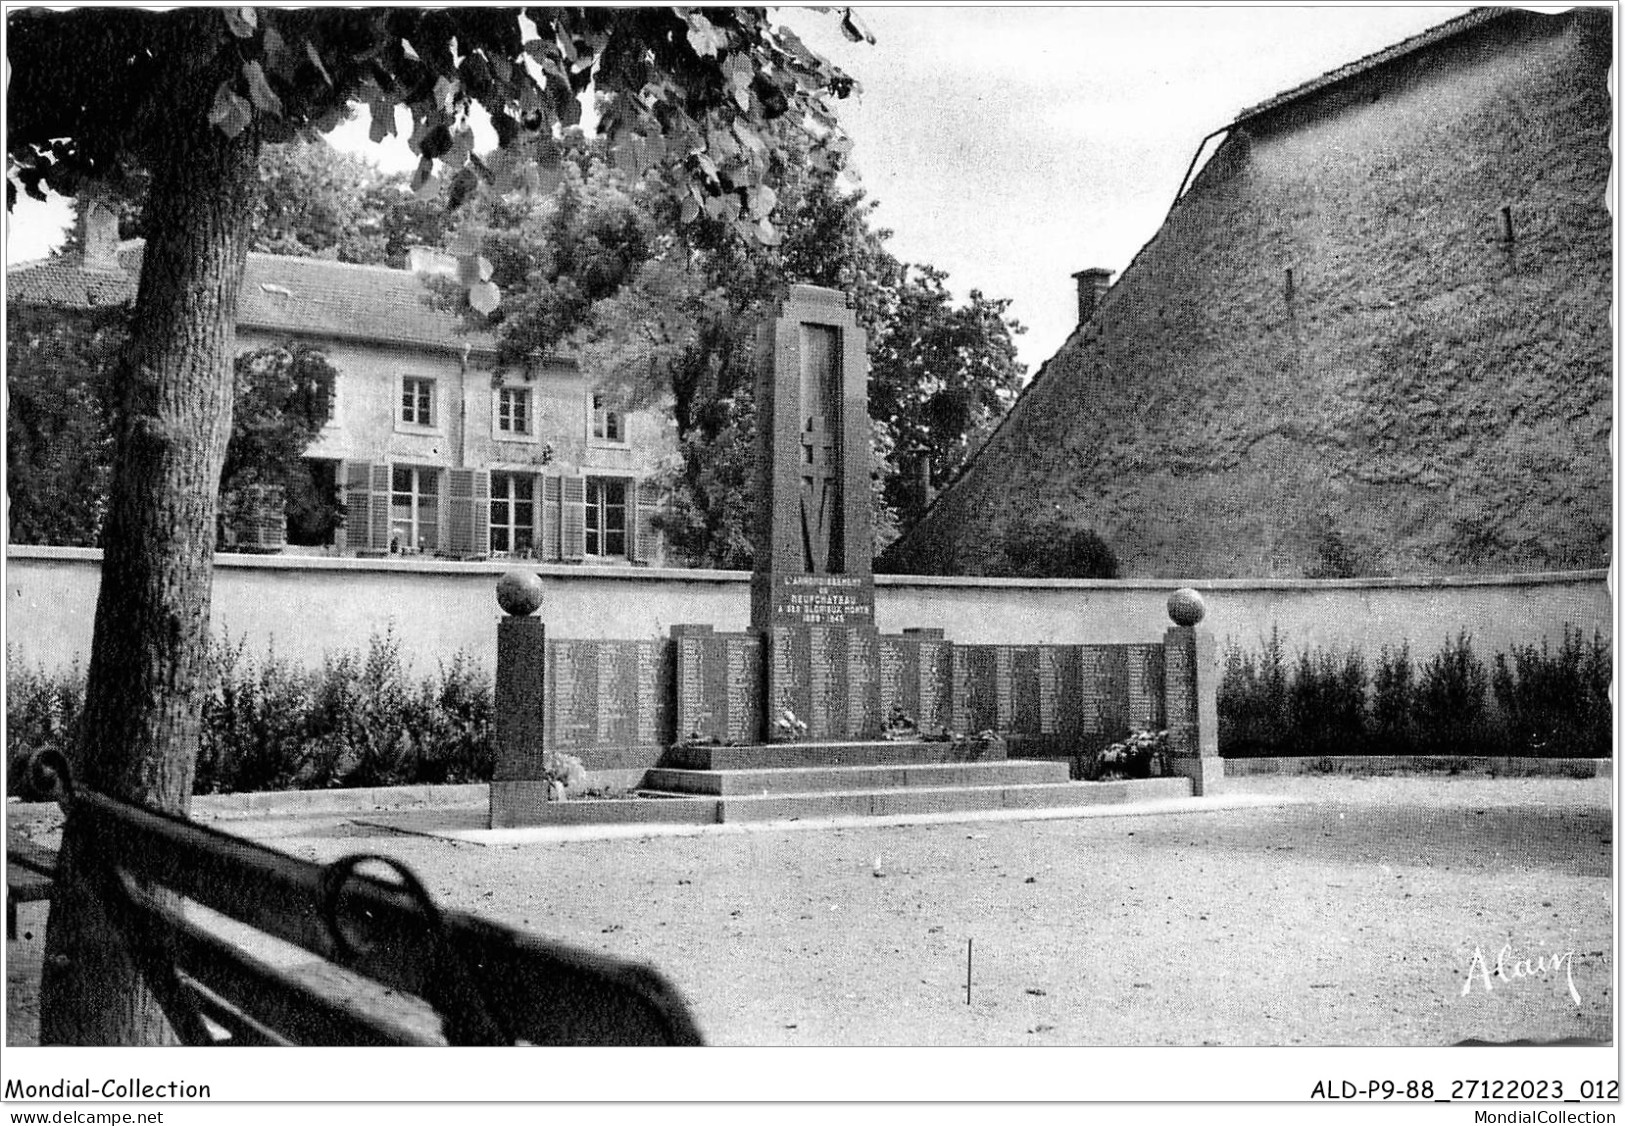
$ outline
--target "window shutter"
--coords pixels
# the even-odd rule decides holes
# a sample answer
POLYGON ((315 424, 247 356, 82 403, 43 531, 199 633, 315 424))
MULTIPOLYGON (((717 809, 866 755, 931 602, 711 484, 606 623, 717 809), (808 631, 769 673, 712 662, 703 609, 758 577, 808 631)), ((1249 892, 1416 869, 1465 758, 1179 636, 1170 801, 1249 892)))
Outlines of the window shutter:
POLYGON ((561 555, 565 561, 582 561, 585 557, 585 522, 586 478, 578 476, 561 478, 561 555))
POLYGON ((471 555, 482 557, 488 556, 490 552, 489 535, 490 513, 490 472, 485 470, 473 470, 472 515, 472 546, 471 555))
POLYGON ((345 529, 345 549, 351 551, 387 549, 389 536, 390 470, 388 464, 377 464, 361 461, 346 462, 344 498, 346 508, 345 529))
POLYGON ((634 489, 630 490, 633 494, 634 514, 630 522, 633 536, 633 561, 642 564, 653 564, 658 557, 659 535, 654 525, 654 519, 660 508, 660 490, 654 481, 646 478, 637 482, 634 489))
POLYGON ((449 508, 448 521, 449 554, 460 558, 489 555, 489 520, 490 480, 488 471, 468 469, 452 469, 447 471, 449 508))
POLYGON ((387 463, 370 465, 371 486, 370 495, 370 531, 369 546, 374 550, 387 550, 390 542, 391 494, 392 483, 391 466, 387 463))
POLYGON ((344 543, 346 551, 366 550, 370 548, 370 504, 371 467, 369 463, 349 460, 345 466, 344 489, 343 501, 345 506, 344 543))
POLYGON ((542 560, 557 561, 561 556, 560 530, 561 480, 557 475, 545 475, 541 481, 539 546, 542 560))

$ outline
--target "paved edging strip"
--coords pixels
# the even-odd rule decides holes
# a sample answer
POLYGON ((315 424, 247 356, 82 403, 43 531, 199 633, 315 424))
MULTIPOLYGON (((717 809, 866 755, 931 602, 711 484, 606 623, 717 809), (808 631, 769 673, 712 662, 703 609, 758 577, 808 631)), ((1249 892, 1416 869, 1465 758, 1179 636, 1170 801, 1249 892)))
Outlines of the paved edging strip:
POLYGON ((1613 777, 1612 759, 1576 758, 1547 758, 1496 756, 1286 756, 1250 758, 1224 758, 1226 777, 1333 774, 1376 775, 1400 773, 1437 774, 1464 774, 1509 777, 1567 777, 1572 778, 1613 777))
POLYGON ((545 826, 479 830, 423 831, 427 835, 492 846, 533 843, 670 836, 694 836, 773 832, 816 831, 851 828, 877 828, 938 824, 1144 816, 1179 813, 1201 813, 1233 809, 1302 804, 1310 800, 1292 795, 1233 794, 1201 797, 1067 807, 938 812, 889 816, 866 815, 781 821, 730 822, 710 825, 641 823, 609 825, 545 826))
MULTIPOLYGON (((221 818, 259 815, 369 812, 383 809, 440 808, 486 805, 489 800, 489 786, 484 783, 467 784, 282 791, 194 796, 191 805, 192 812, 221 818)), ((50 814, 58 808, 55 802, 20 802, 6 804, 7 819, 26 819, 50 814)))

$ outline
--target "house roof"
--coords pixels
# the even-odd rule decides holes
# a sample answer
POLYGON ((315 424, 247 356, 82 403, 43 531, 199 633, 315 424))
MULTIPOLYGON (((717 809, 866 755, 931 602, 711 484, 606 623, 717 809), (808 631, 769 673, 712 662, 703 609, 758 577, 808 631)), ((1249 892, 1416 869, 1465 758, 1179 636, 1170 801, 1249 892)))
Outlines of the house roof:
MULTIPOLYGON (((462 352, 466 346, 483 353, 496 352, 493 333, 464 331, 457 315, 432 305, 432 291, 421 276, 409 271, 309 258, 250 253, 239 298, 238 326, 244 328, 371 343, 462 352)), ((138 241, 121 246, 119 257, 127 272, 94 271, 61 257, 9 267, 6 272, 8 297, 29 304, 80 308, 133 301, 144 249, 138 241)))
POLYGON ((135 290, 134 280, 124 273, 88 270, 64 259, 52 258, 8 267, 6 271, 7 296, 29 304, 56 307, 85 308, 120 304, 133 298, 135 290))
POLYGON ((1374 53, 1353 61, 1241 111, 1233 123, 1238 125, 1308 97, 1336 84, 1379 67, 1470 30, 1518 11, 1514 8, 1478 8, 1374 53))

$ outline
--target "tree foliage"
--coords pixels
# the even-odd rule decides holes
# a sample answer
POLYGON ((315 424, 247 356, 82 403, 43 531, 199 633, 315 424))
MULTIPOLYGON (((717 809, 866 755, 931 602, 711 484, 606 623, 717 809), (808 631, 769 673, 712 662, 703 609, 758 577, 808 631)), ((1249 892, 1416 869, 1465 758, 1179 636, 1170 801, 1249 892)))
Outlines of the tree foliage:
POLYGON ((227 446, 219 490, 222 496, 253 485, 276 486, 282 490, 291 531, 297 525, 303 539, 324 539, 343 521, 343 506, 334 483, 318 486, 302 457, 327 421, 338 374, 322 350, 305 342, 293 341, 263 347, 240 355, 235 362, 236 381, 231 436, 227 446))
POLYGON ((1048 519, 1027 523, 1012 523, 1005 528, 1000 544, 1001 554, 986 570, 986 574, 1005 577, 1113 579, 1120 576, 1120 564, 1114 550, 1097 531, 1072 524, 1058 512, 1048 519))
POLYGON ((9 530, 11 543, 95 547, 105 518, 113 454, 112 370, 127 335, 128 308, 113 307, 85 310, 44 309, 8 302, 6 451, 9 530))
POLYGON ((37 195, 46 184, 71 195, 86 178, 104 180, 136 175, 145 164, 143 121, 168 69, 223 69, 206 106, 188 106, 230 137, 254 129, 268 142, 311 136, 340 124, 355 103, 365 107, 375 141, 397 135, 396 107, 410 111, 409 147, 421 159, 411 186, 426 196, 444 189, 452 207, 465 202, 482 182, 503 191, 554 187, 564 162, 558 131, 581 123, 581 97, 593 90, 601 96, 599 125, 618 168, 637 174, 660 163, 679 170, 683 180, 682 216, 727 222, 748 238, 773 243, 773 151, 766 134, 780 118, 830 139, 827 160, 847 149, 829 101, 853 93, 857 84, 758 8, 272 9, 222 8, 184 40, 176 33, 183 23, 164 14, 125 10, 20 14, 11 20, 12 57, 18 64, 12 90, 9 201, 18 187, 37 195), (475 153, 475 107, 487 113, 500 145, 490 153, 475 153))
MULTIPOLYGON (((756 8, 181 8, 162 12, 105 7, 8 12, 8 207, 18 191, 77 195, 83 185, 150 174, 141 217, 147 240, 130 341, 118 362, 115 461, 77 767, 83 783, 135 802, 184 813, 195 771, 208 646, 215 495, 229 434, 238 289, 250 244, 260 146, 332 129, 357 102, 367 107, 375 139, 393 134, 404 106, 419 164, 412 186, 459 207, 483 181, 501 190, 541 185, 560 168, 558 131, 579 121, 581 95, 591 88, 608 100, 600 121, 620 166, 638 170, 669 156, 684 182, 683 216, 707 216, 763 243, 774 241, 768 124, 782 118, 814 131, 838 134, 829 100, 850 93, 854 83, 756 8), (476 155, 472 122, 476 107, 490 116, 499 149, 476 155)), ((71 814, 65 826, 42 980, 41 1043, 153 1043, 172 1036, 158 1004, 110 929, 86 867, 92 842, 71 814)), ((464 274, 472 307, 492 312, 501 295, 476 255, 464 274)))
POLYGON ((1026 368, 1017 360, 1014 336, 1026 330, 1007 316, 1008 299, 990 299, 973 288, 965 305, 954 306, 945 273, 929 265, 909 269, 906 280, 895 290, 895 308, 871 346, 870 413, 886 423, 901 462, 914 472, 899 472, 889 480, 885 496, 907 527, 923 516, 925 499, 918 485, 922 468, 937 488, 952 482, 969 458, 989 436, 1018 394, 1026 368))
MULTIPOLYGON (((422 198, 411 190, 409 175, 383 171, 366 157, 337 150, 324 138, 295 137, 285 143, 264 145, 259 157, 257 197, 253 212, 252 250, 295 257, 318 257, 356 264, 406 267, 408 250, 421 246, 440 249, 455 221, 438 198, 422 198)), ((115 183, 98 183, 94 189, 99 199, 118 214, 120 239, 145 238, 141 211, 150 174, 138 169, 115 183)), ((59 253, 68 259, 83 251, 77 227, 70 229, 59 253)))
MULTIPOLYGON (((7 385, 9 404, 7 423, 8 512, 11 543, 97 547, 107 512, 114 455, 115 374, 117 355, 129 336, 127 306, 80 310, 8 304, 7 385)), ((219 487, 222 494, 253 484, 282 486, 304 525, 335 526, 342 512, 336 494, 313 494, 302 456, 324 424, 337 373, 320 349, 306 343, 290 342, 256 349, 237 357, 232 427, 219 487)))
POLYGON ((682 225, 683 188, 669 175, 628 182, 598 145, 580 146, 554 194, 542 198, 484 197, 456 238, 492 262, 492 276, 510 296, 496 316, 472 318, 497 330, 506 363, 566 346, 603 391, 627 404, 670 410, 677 432, 678 460, 668 474, 670 505, 660 521, 669 546, 694 563, 748 569, 754 485, 756 330, 787 283, 814 284, 844 291, 870 341, 870 411, 875 420, 874 517, 878 551, 924 511, 912 469, 925 457, 935 466, 939 483, 949 479, 1005 411, 1023 375, 1012 340, 1022 327, 1006 316, 1007 304, 973 292, 967 304, 955 305, 941 269, 904 266, 885 246, 890 233, 873 223, 874 202, 843 185, 839 165, 811 159, 804 141, 780 137, 782 168, 777 194, 780 240, 772 246, 738 238, 735 229, 704 216, 682 225))

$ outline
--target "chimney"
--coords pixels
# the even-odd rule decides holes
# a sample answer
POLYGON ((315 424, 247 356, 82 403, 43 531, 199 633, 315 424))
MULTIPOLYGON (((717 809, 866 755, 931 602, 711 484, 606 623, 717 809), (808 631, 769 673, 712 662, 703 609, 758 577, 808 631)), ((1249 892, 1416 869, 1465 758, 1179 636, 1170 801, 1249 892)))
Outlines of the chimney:
POLYGON ((1095 314, 1111 285, 1113 271, 1101 268, 1089 268, 1071 275, 1077 280, 1078 298, 1078 322, 1080 326, 1087 323, 1095 314))
POLYGON ((122 273, 123 269, 118 259, 119 235, 119 219, 116 209, 103 198, 86 193, 82 195, 76 210, 76 233, 81 252, 81 264, 83 269, 100 272, 122 273))

